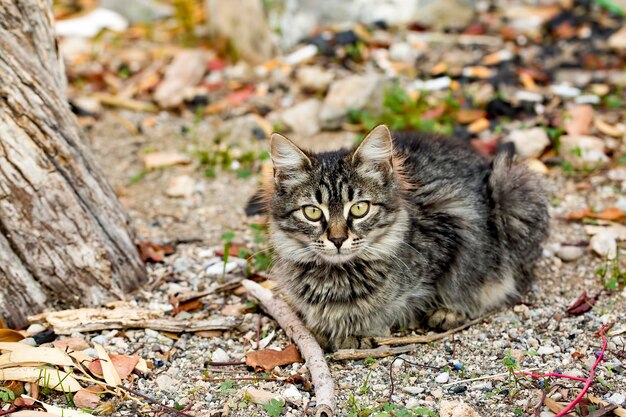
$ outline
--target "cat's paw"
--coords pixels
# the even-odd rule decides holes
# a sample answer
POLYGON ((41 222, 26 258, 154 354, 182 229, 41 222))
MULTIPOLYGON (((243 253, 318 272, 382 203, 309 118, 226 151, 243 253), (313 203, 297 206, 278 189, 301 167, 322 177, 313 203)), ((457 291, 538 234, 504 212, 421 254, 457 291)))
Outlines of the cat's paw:
POLYGON ((374 338, 366 336, 349 336, 336 342, 335 343, 335 350, 344 349, 369 349, 375 346, 374 338))
POLYGON ((441 308, 434 311, 430 316, 428 320, 428 326, 431 328, 441 330, 448 330, 452 329, 461 325, 466 321, 466 317, 464 313, 459 312, 451 310, 445 308, 441 308))

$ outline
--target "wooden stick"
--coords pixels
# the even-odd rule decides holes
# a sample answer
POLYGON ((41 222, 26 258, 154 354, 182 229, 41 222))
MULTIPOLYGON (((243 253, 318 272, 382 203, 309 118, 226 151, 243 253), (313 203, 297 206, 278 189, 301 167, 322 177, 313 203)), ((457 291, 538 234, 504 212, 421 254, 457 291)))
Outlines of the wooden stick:
POLYGON ((378 348, 370 349, 342 349, 334 352, 331 357, 334 361, 353 360, 360 360, 370 358, 379 358, 407 353, 411 352, 417 349, 418 345, 413 343, 412 345, 400 346, 401 347, 379 346, 378 348))
POLYGON ((274 297, 271 291, 250 280, 243 280, 242 284, 252 296, 259 300, 262 306, 278 323, 286 333, 297 345, 303 357, 310 372, 316 396, 316 417, 333 417, 335 405, 334 390, 334 382, 331 375, 322 350, 315 338, 288 305, 278 297, 274 297))
POLYGON ((379 345, 394 345, 417 344, 422 344, 437 341, 446 338, 475 324, 482 322, 488 316, 484 316, 468 322, 458 327, 442 333, 435 333, 423 336, 412 336, 379 338, 374 338, 374 341, 379 345))

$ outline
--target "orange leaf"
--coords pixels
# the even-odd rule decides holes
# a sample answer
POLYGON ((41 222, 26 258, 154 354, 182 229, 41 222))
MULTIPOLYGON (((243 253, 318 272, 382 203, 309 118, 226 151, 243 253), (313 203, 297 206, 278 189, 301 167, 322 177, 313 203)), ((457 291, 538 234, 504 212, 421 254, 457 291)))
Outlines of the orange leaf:
POLYGON ((246 365, 253 367, 254 369, 258 371, 262 370, 269 371, 278 366, 292 364, 290 363, 302 362, 302 359, 295 345, 291 344, 282 351, 267 349, 251 352, 246 355, 246 365))
POLYGON ((115 369, 119 375, 121 379, 126 379, 132 372, 135 367, 139 361, 139 356, 137 355, 132 356, 111 354, 110 357, 112 363, 115 369))
POLYGON ((96 394, 92 392, 88 391, 84 389, 81 389, 74 394, 73 399, 74 402, 77 407, 82 408, 94 409, 100 404, 101 398, 96 394))
POLYGON ((175 253, 175 247, 168 245, 162 246, 148 241, 144 241, 137 244, 142 262, 156 262, 154 263, 162 262, 165 256, 175 253))
POLYGON ((570 220, 582 220, 583 218, 587 218, 610 221, 621 221, 626 220, 626 215, 623 211, 619 209, 614 207, 610 207, 605 209, 600 212, 593 212, 588 208, 578 211, 572 212, 565 216, 565 219, 570 220))
POLYGON ((479 109, 460 109, 457 115, 457 119, 460 124, 469 124, 473 122, 486 116, 486 111, 479 109))
POLYGON ((16 331, 8 329, 0 329, 0 342, 18 342, 24 339, 24 336, 20 333, 16 331))

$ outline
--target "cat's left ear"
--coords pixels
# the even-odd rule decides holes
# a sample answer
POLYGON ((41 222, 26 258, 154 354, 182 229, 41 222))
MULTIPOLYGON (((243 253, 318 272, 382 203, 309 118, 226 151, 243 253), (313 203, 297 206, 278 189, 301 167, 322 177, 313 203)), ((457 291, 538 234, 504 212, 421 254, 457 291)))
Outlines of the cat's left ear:
POLYGON ((311 161, 307 155, 297 146, 290 140, 280 134, 274 133, 270 139, 270 154, 274 167, 275 178, 277 181, 280 176, 293 178, 295 174, 302 171, 303 169, 311 166, 311 161))
POLYGON ((363 166, 387 170, 390 174, 393 169, 393 165, 392 161, 393 151, 392 137, 390 132, 386 125, 379 125, 370 132, 353 153, 352 162, 363 166))

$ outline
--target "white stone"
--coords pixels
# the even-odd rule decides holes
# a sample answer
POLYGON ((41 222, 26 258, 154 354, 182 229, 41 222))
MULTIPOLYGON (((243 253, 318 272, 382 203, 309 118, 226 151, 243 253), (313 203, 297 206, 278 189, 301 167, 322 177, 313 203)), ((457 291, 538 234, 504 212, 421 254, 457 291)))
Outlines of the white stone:
POLYGON ((551 355, 555 353, 555 349, 551 346, 541 346, 537 351, 538 354, 541 355, 551 355))
POLYGON ((433 91, 442 90, 450 87, 452 80, 451 78, 446 76, 424 81, 422 80, 416 80, 411 83, 408 87, 409 91, 433 91))
POLYGON ((424 392, 426 390, 422 387, 408 386, 402 388, 402 391, 413 395, 416 395, 424 392))
POLYGON ((519 90, 521 91, 517 91, 515 96, 518 101, 535 102, 539 103, 543 102, 544 98, 542 94, 530 91, 524 90, 519 90))
POLYGON ((596 234, 591 238, 590 242, 590 246, 593 251, 601 257, 611 259, 615 259, 617 252, 617 245, 615 235, 609 231, 604 231, 596 234))
POLYGON ((444 372, 440 374, 435 378, 435 382, 442 384, 447 383, 449 379, 449 374, 448 372, 444 372))
POLYGON ((576 169, 592 169, 605 166, 611 161, 605 153, 605 145, 604 141, 596 137, 588 136, 581 136, 563 135, 560 139, 559 155, 576 169))
POLYGON ((233 271, 237 268, 237 262, 232 261, 227 263, 224 269, 224 261, 219 262, 211 265, 205 271, 208 276, 215 277, 222 276, 224 272, 229 273, 233 271))
POLYGON ((561 84, 557 85, 552 85, 550 88, 552 93, 559 96, 564 97, 575 97, 581 94, 581 90, 578 88, 570 86, 566 84, 561 84))
POLYGON ((290 384, 283 390, 282 397, 289 401, 296 403, 299 403, 302 399, 302 395, 299 391, 295 385, 290 384))
POLYGON ((316 134, 320 131, 319 118, 321 103, 318 99, 312 98, 300 103, 282 112, 282 120, 291 130, 300 135, 307 136, 312 136, 316 134))
POLYGON ((189 198, 193 194, 195 185, 195 180, 191 177, 187 175, 181 175, 172 178, 169 182, 167 190, 165 192, 167 196, 175 198, 189 198))
POLYGON ((296 77, 302 88, 306 90, 318 92, 325 92, 334 78, 334 73, 318 66, 306 66, 297 70, 296 77))
POLYGON ((538 158, 550 144, 550 140, 545 130, 539 127, 535 127, 527 130, 514 130, 503 140, 506 142, 512 142, 515 146, 516 152, 520 157, 525 159, 530 158, 538 158))
POLYGON ((626 397, 624 394, 620 393, 615 393, 608 397, 607 400, 608 402, 619 406, 623 406, 626 401, 626 397))
POLYGON ((347 119, 347 115, 350 110, 357 110, 366 109, 376 112, 380 111, 382 101, 383 87, 383 80, 381 76, 374 74, 368 75, 352 75, 340 80, 335 81, 330 87, 329 91, 325 98, 321 108, 319 117, 322 127, 329 128, 339 128, 347 119))
POLYGON ((252 387, 246 388, 246 395, 250 401, 256 404, 261 404, 261 405, 269 403, 273 399, 280 399, 280 395, 264 390, 258 389, 252 387))
POLYGON ((167 374, 164 373, 159 375, 156 379, 156 384, 161 390, 169 392, 176 392, 179 388, 179 381, 178 381, 171 377, 167 374))
POLYGON ((40 324, 32 324, 26 329, 26 333, 29 337, 30 336, 36 335, 46 330, 46 327, 40 324))
POLYGON ((619 30, 611 35, 608 40, 608 43, 611 48, 620 49, 626 49, 626 26, 624 27, 623 27, 619 30))
POLYGON ((584 253, 584 248, 576 246, 564 245, 566 246, 561 246, 557 252, 557 256, 564 261, 569 262, 574 261, 581 257, 584 253))
POLYGON ((600 103, 600 97, 596 96, 597 95, 585 94, 587 95, 582 95, 575 98, 575 103, 580 104, 590 104, 595 105, 600 103))
POLYGON ((228 355, 223 349, 219 348, 217 348, 211 355, 211 361, 214 362, 229 362, 230 360, 229 356, 228 355))
POLYGON ((77 37, 90 38, 96 36, 101 30, 106 29, 119 32, 125 30, 128 26, 128 21, 122 16, 114 11, 101 8, 97 8, 87 14, 74 18, 60 20, 55 23, 55 31, 58 36, 69 37, 77 37))

